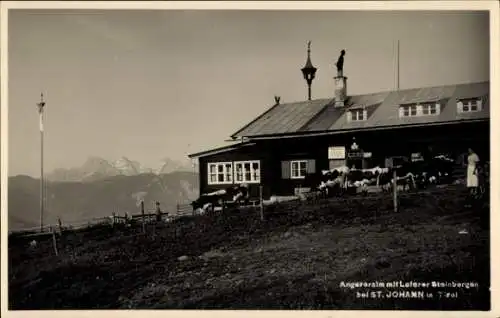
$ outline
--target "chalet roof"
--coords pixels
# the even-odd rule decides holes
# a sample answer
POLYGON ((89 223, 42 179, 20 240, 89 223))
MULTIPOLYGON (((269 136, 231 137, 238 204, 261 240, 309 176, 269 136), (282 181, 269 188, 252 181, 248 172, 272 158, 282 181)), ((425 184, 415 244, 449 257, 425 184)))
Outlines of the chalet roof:
POLYGON ((377 128, 388 126, 396 126, 434 124, 477 119, 488 119, 490 115, 489 102, 489 82, 473 83, 419 88, 350 96, 347 101, 347 106, 342 108, 334 108, 334 99, 322 99, 280 104, 275 105, 231 136, 234 138, 294 134, 305 134, 317 132, 323 132, 377 128), (441 105, 441 113, 436 116, 424 116, 403 118, 399 118, 399 105, 421 103, 438 101, 441 105), (458 113, 456 104, 458 99, 483 98, 483 106, 481 111, 472 113, 458 113), (368 117, 366 121, 348 122, 346 116, 346 110, 362 106, 368 111, 368 117))
POLYGON ((226 144, 207 150, 191 154, 188 155, 189 158, 204 157, 202 156, 213 155, 219 153, 226 152, 232 150, 238 149, 247 146, 255 144, 249 141, 241 141, 237 140, 239 141, 234 141, 226 142, 226 144))

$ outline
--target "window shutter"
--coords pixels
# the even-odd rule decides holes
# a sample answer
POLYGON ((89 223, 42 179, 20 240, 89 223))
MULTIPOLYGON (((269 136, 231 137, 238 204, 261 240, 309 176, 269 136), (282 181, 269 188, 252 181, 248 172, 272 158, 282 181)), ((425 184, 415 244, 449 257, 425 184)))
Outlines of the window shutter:
POLYGON ((363 111, 363 120, 365 120, 366 122, 368 115, 368 113, 366 109, 364 110, 363 111))
POLYGON ((436 103, 436 115, 439 115, 441 112, 441 105, 440 103, 436 103))
POLYGON ((483 110, 482 109, 482 98, 480 98, 477 100, 478 110, 479 111, 483 110))
POLYGON ((462 101, 458 101, 457 104, 457 112, 459 113, 463 113, 463 103, 462 101))
POLYGON ((311 159, 307 161, 307 172, 308 174, 312 174, 316 173, 315 160, 313 159, 311 159))
POLYGON ((291 175, 291 162, 289 161, 283 161, 281 162, 282 178, 285 179, 290 179, 291 175))
POLYGON ((351 111, 347 111, 346 114, 347 118, 347 122, 351 122, 352 120, 352 113, 351 111))

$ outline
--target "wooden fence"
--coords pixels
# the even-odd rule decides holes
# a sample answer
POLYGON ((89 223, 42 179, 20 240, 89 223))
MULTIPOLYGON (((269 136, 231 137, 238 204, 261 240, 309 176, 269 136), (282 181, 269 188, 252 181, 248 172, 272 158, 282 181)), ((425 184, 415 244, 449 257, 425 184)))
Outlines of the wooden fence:
POLYGON ((183 216, 194 215, 193 208, 191 204, 177 204, 176 209, 176 216, 183 216))

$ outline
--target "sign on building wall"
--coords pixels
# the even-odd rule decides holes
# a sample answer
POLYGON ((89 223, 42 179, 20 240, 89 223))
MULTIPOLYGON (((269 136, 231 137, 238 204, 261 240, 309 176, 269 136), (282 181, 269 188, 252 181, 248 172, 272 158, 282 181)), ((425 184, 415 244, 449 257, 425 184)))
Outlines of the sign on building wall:
POLYGON ((364 158, 364 152, 360 151, 353 151, 348 153, 348 157, 351 159, 359 159, 364 158))
POLYGON ((329 147, 328 150, 328 159, 345 159, 346 155, 346 151, 345 147, 339 146, 335 146, 333 147, 329 147))

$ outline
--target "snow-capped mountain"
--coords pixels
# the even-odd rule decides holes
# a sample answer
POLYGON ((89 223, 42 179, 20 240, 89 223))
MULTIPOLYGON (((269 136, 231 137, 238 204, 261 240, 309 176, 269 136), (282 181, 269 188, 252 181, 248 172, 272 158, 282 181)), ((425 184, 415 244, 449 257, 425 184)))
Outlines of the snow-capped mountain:
POLYGON ((160 161, 152 167, 146 167, 137 161, 131 160, 124 156, 113 161, 108 161, 99 157, 92 156, 87 159, 81 167, 66 169, 56 169, 51 173, 47 175, 47 179, 53 181, 73 182, 80 181, 92 181, 100 179, 119 175, 130 176, 148 173, 161 174, 165 174, 177 171, 182 171, 195 172, 194 167, 188 162, 184 163, 167 158, 160 161))
POLYGON ((118 171, 119 169, 120 174, 129 176, 131 175, 135 175, 145 173, 151 173, 153 172, 151 168, 144 167, 142 164, 137 161, 135 161, 131 160, 126 157, 122 157, 119 159, 115 160, 112 164, 118 171))
POLYGON ((153 173, 158 174, 163 174, 170 173, 176 171, 186 171, 193 172, 194 169, 191 163, 188 162, 184 163, 170 159, 171 158, 165 158, 155 165, 156 168, 153 169, 153 173))

